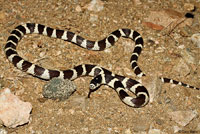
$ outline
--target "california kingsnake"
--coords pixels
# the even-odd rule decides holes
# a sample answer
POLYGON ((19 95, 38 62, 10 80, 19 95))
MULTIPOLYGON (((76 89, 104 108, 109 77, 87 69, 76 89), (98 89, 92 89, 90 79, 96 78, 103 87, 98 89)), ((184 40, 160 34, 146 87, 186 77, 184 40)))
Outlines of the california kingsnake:
MULTIPOLYGON (((145 76, 137 64, 138 57, 142 50, 143 44, 143 40, 139 33, 130 29, 119 29, 111 33, 110 35, 103 39, 98 41, 92 41, 84 39, 84 38, 69 31, 54 29, 40 24, 30 23, 25 24, 17 26, 11 33, 11 35, 9 36, 6 44, 4 50, 9 61, 13 63, 17 68, 32 75, 42 79, 48 80, 53 78, 58 77, 62 79, 68 79, 73 80, 81 76, 92 76, 95 78, 91 82, 90 87, 90 91, 88 97, 89 97, 91 92, 96 90, 100 85, 105 84, 115 89, 117 92, 121 100, 126 104, 133 107, 141 107, 147 104, 149 100, 149 95, 147 90, 142 84, 135 80, 122 76, 113 74, 108 70, 99 66, 86 64, 77 66, 72 69, 65 70, 63 71, 46 69, 30 62, 26 60, 19 56, 16 50, 17 45, 24 35, 33 33, 45 35, 50 37, 59 38, 73 43, 79 46, 90 50, 99 51, 103 50, 110 47, 121 37, 129 38, 135 41, 135 47, 132 54, 130 61, 133 70, 136 75, 140 77, 145 76), (127 94, 127 90, 129 90, 137 96, 135 98, 131 97, 127 94)), ((189 85, 169 79, 165 78, 161 78, 162 82, 177 84, 190 88, 199 89, 189 85)))

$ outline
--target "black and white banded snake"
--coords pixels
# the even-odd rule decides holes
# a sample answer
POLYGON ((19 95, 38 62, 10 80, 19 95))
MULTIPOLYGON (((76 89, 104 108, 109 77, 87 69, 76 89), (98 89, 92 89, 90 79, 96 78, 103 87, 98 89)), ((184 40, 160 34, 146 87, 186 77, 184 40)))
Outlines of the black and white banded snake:
MULTIPOLYGON (((96 91, 100 86, 104 84, 109 86, 114 89, 115 89, 119 96, 122 101, 129 106, 136 108, 142 107, 146 105, 149 101, 149 94, 147 90, 141 83, 137 81, 127 77, 114 74, 110 71, 106 69, 96 65, 86 64, 79 65, 71 69, 65 70, 52 70, 41 67, 26 60, 19 56, 16 49, 18 43, 24 35, 33 33, 45 35, 50 37, 57 38, 68 41, 81 47, 90 50, 97 51, 101 51, 112 46, 117 40, 121 37, 129 38, 135 41, 135 46, 130 60, 131 66, 137 76, 141 77, 145 75, 138 66, 137 63, 138 58, 142 50, 143 46, 143 39, 140 34, 136 31, 129 29, 119 29, 113 32, 103 39, 98 41, 93 41, 87 40, 80 36, 72 32, 64 30, 54 29, 40 24, 32 23, 25 23, 27 24, 17 26, 11 33, 8 39, 4 49, 6 55, 9 61, 13 63, 13 65, 19 69, 32 75, 45 80, 49 80, 56 77, 63 79, 68 79, 73 80, 81 76, 90 76, 95 77, 91 81, 90 86, 90 90, 88 96, 89 98, 92 91, 96 91), (136 97, 132 97, 127 94, 127 91, 130 91, 135 94, 136 97)), ((194 87, 187 84, 170 79, 166 78, 159 78, 165 83, 171 83, 199 90, 199 88, 194 87)))

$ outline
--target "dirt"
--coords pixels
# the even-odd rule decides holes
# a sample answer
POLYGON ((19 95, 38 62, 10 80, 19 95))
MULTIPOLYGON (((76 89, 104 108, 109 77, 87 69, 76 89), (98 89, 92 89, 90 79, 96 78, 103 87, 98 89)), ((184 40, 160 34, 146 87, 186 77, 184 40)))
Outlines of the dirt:
MULTIPOLYGON (((5 0, 0 0, 0 41, 1 45, 0 70, 1 82, 3 87, 8 87, 23 100, 30 102, 33 106, 30 123, 18 127, 13 129, 5 128, 10 134, 23 134, 27 133, 38 134, 77 134, 81 133, 86 134, 103 134, 107 133, 112 134, 144 133, 152 129, 157 129, 165 133, 174 133, 174 127, 178 126, 182 128, 183 132, 195 131, 195 133, 200 132, 197 128, 200 122, 198 117, 194 118, 187 126, 183 127, 179 126, 176 122, 171 119, 168 113, 172 111, 179 111, 196 110, 200 116, 200 95, 199 91, 179 86, 173 86, 170 84, 162 84, 162 89, 157 99, 150 103, 144 107, 135 109, 127 106, 121 102, 115 91, 103 85, 99 90, 92 94, 91 99, 86 99, 89 89, 90 77, 83 77, 79 78, 74 81, 77 86, 77 90, 69 99, 64 101, 48 100, 42 100, 42 87, 48 82, 31 76, 15 68, 6 58, 3 49, 10 32, 18 25, 29 22, 33 22, 47 25, 54 28, 65 29, 72 31, 87 39, 96 40, 104 38, 111 32, 120 28, 128 28, 136 30, 141 34, 145 41, 144 48, 139 58, 138 63, 147 76, 159 75, 182 81, 195 86, 200 87, 199 48, 190 41, 190 35, 199 32, 199 12, 200 4, 194 0, 164 1, 166 0, 118 0, 103 0, 104 6, 103 10, 97 12, 88 10, 85 6, 91 1, 87 0, 72 0, 57 0, 42 1, 40 0, 10 0, 9 2, 5 0), (161 11, 164 9, 170 9, 175 10, 183 14, 189 11, 183 5, 188 2, 197 7, 192 25, 181 27, 175 27, 171 33, 167 34, 163 34, 163 30, 155 30, 143 24, 151 11, 161 11), (188 54, 193 59, 189 63, 189 58, 184 56, 188 54), (182 30, 187 28, 186 37, 182 30), (182 62, 185 66, 179 66, 182 62), (181 70, 177 70, 178 65, 181 70)), ((104 51, 96 52, 90 51, 79 47, 71 43, 59 39, 55 39, 39 35, 27 35, 21 40, 17 49, 20 55, 32 62, 51 69, 65 69, 72 68, 77 65, 89 63, 99 65, 108 69, 118 74, 130 77, 134 79, 138 79, 131 69, 129 61, 134 47, 134 41, 122 38, 112 47, 104 51)))

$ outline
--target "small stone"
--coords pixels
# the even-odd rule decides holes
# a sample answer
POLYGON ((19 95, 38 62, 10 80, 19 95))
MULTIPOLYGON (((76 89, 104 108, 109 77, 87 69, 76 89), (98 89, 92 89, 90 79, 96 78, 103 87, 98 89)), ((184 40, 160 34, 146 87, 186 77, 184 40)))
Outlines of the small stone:
POLYGON ((75 112, 75 110, 74 109, 70 109, 69 112, 69 113, 73 115, 75 112))
POLYGON ((125 134, 132 134, 131 130, 129 129, 131 128, 125 130, 125 134))
POLYGON ((165 122, 164 121, 160 119, 156 119, 155 122, 156 120, 156 124, 161 125, 165 122))
POLYGON ((94 14, 90 14, 89 22, 90 20, 90 22, 94 22, 98 20, 98 15, 94 14))
POLYGON ((44 57, 46 53, 44 52, 42 52, 38 55, 42 58, 44 57))
POLYGON ((19 99, 18 97, 11 93, 10 89, 6 88, 4 89, 3 89, 0 95, 0 120, 3 122, 4 126, 11 128, 14 128, 20 125, 22 125, 29 122, 30 120, 30 113, 32 109, 32 105, 28 102, 24 102, 19 99))
POLYGON ((168 104, 172 101, 171 100, 168 96, 165 100, 165 103, 168 104))
POLYGON ((159 47, 155 49, 155 53, 160 53, 164 52, 165 48, 166 47, 160 46, 162 47, 159 47))
POLYGON ((196 98, 200 100, 200 95, 195 96, 198 97, 196 98))
POLYGON ((82 10, 81 6, 79 5, 77 5, 75 9, 77 12, 81 12, 82 10))
POLYGON ((67 79, 63 80, 64 79, 54 78, 53 79, 49 81, 46 85, 44 85, 43 89, 43 93, 42 93, 44 97, 52 99, 56 99, 63 100, 67 99, 75 92, 76 88, 75 84, 71 81, 67 79))
POLYGON ((39 98, 37 99, 40 103, 44 103, 47 99, 48 98, 39 98))
POLYGON ((63 110, 61 107, 60 109, 58 109, 57 113, 58 115, 62 115, 64 111, 63 110))
POLYGON ((199 48, 200 48, 200 33, 196 33, 195 35, 194 33, 191 37, 192 42, 199 48))
POLYGON ((180 132, 182 129, 183 128, 177 127, 179 126, 174 126, 174 133, 180 132))
POLYGON ((104 3, 100 0, 93 0, 83 8, 89 9, 87 10, 91 11, 98 12, 102 10, 103 10, 104 6, 104 3))
POLYGON ((60 55, 62 52, 61 51, 57 51, 56 54, 56 56, 60 55))
POLYGON ((197 117, 198 113, 197 115, 197 111, 187 110, 189 111, 176 111, 168 113, 171 117, 171 119, 177 123, 182 126, 185 126, 190 123, 190 121, 197 117))
POLYGON ((4 128, 0 128, 0 134, 7 134, 8 133, 4 128))
POLYGON ((178 48, 183 49, 186 47, 184 45, 180 45, 179 47, 178 45, 178 48))
POLYGON ((106 128, 108 129, 108 133, 111 133, 112 132, 112 128, 106 128))

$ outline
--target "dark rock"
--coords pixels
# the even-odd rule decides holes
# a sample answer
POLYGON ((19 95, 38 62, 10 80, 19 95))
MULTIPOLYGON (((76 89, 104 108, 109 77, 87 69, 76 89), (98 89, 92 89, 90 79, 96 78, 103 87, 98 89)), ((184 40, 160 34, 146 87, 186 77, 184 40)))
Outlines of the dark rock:
POLYGON ((45 98, 55 99, 64 100, 68 99, 74 92, 76 88, 76 87, 73 82, 67 79, 65 80, 57 78, 53 78, 53 79, 49 81, 46 85, 44 85, 43 89, 43 93, 42 93, 45 98))

